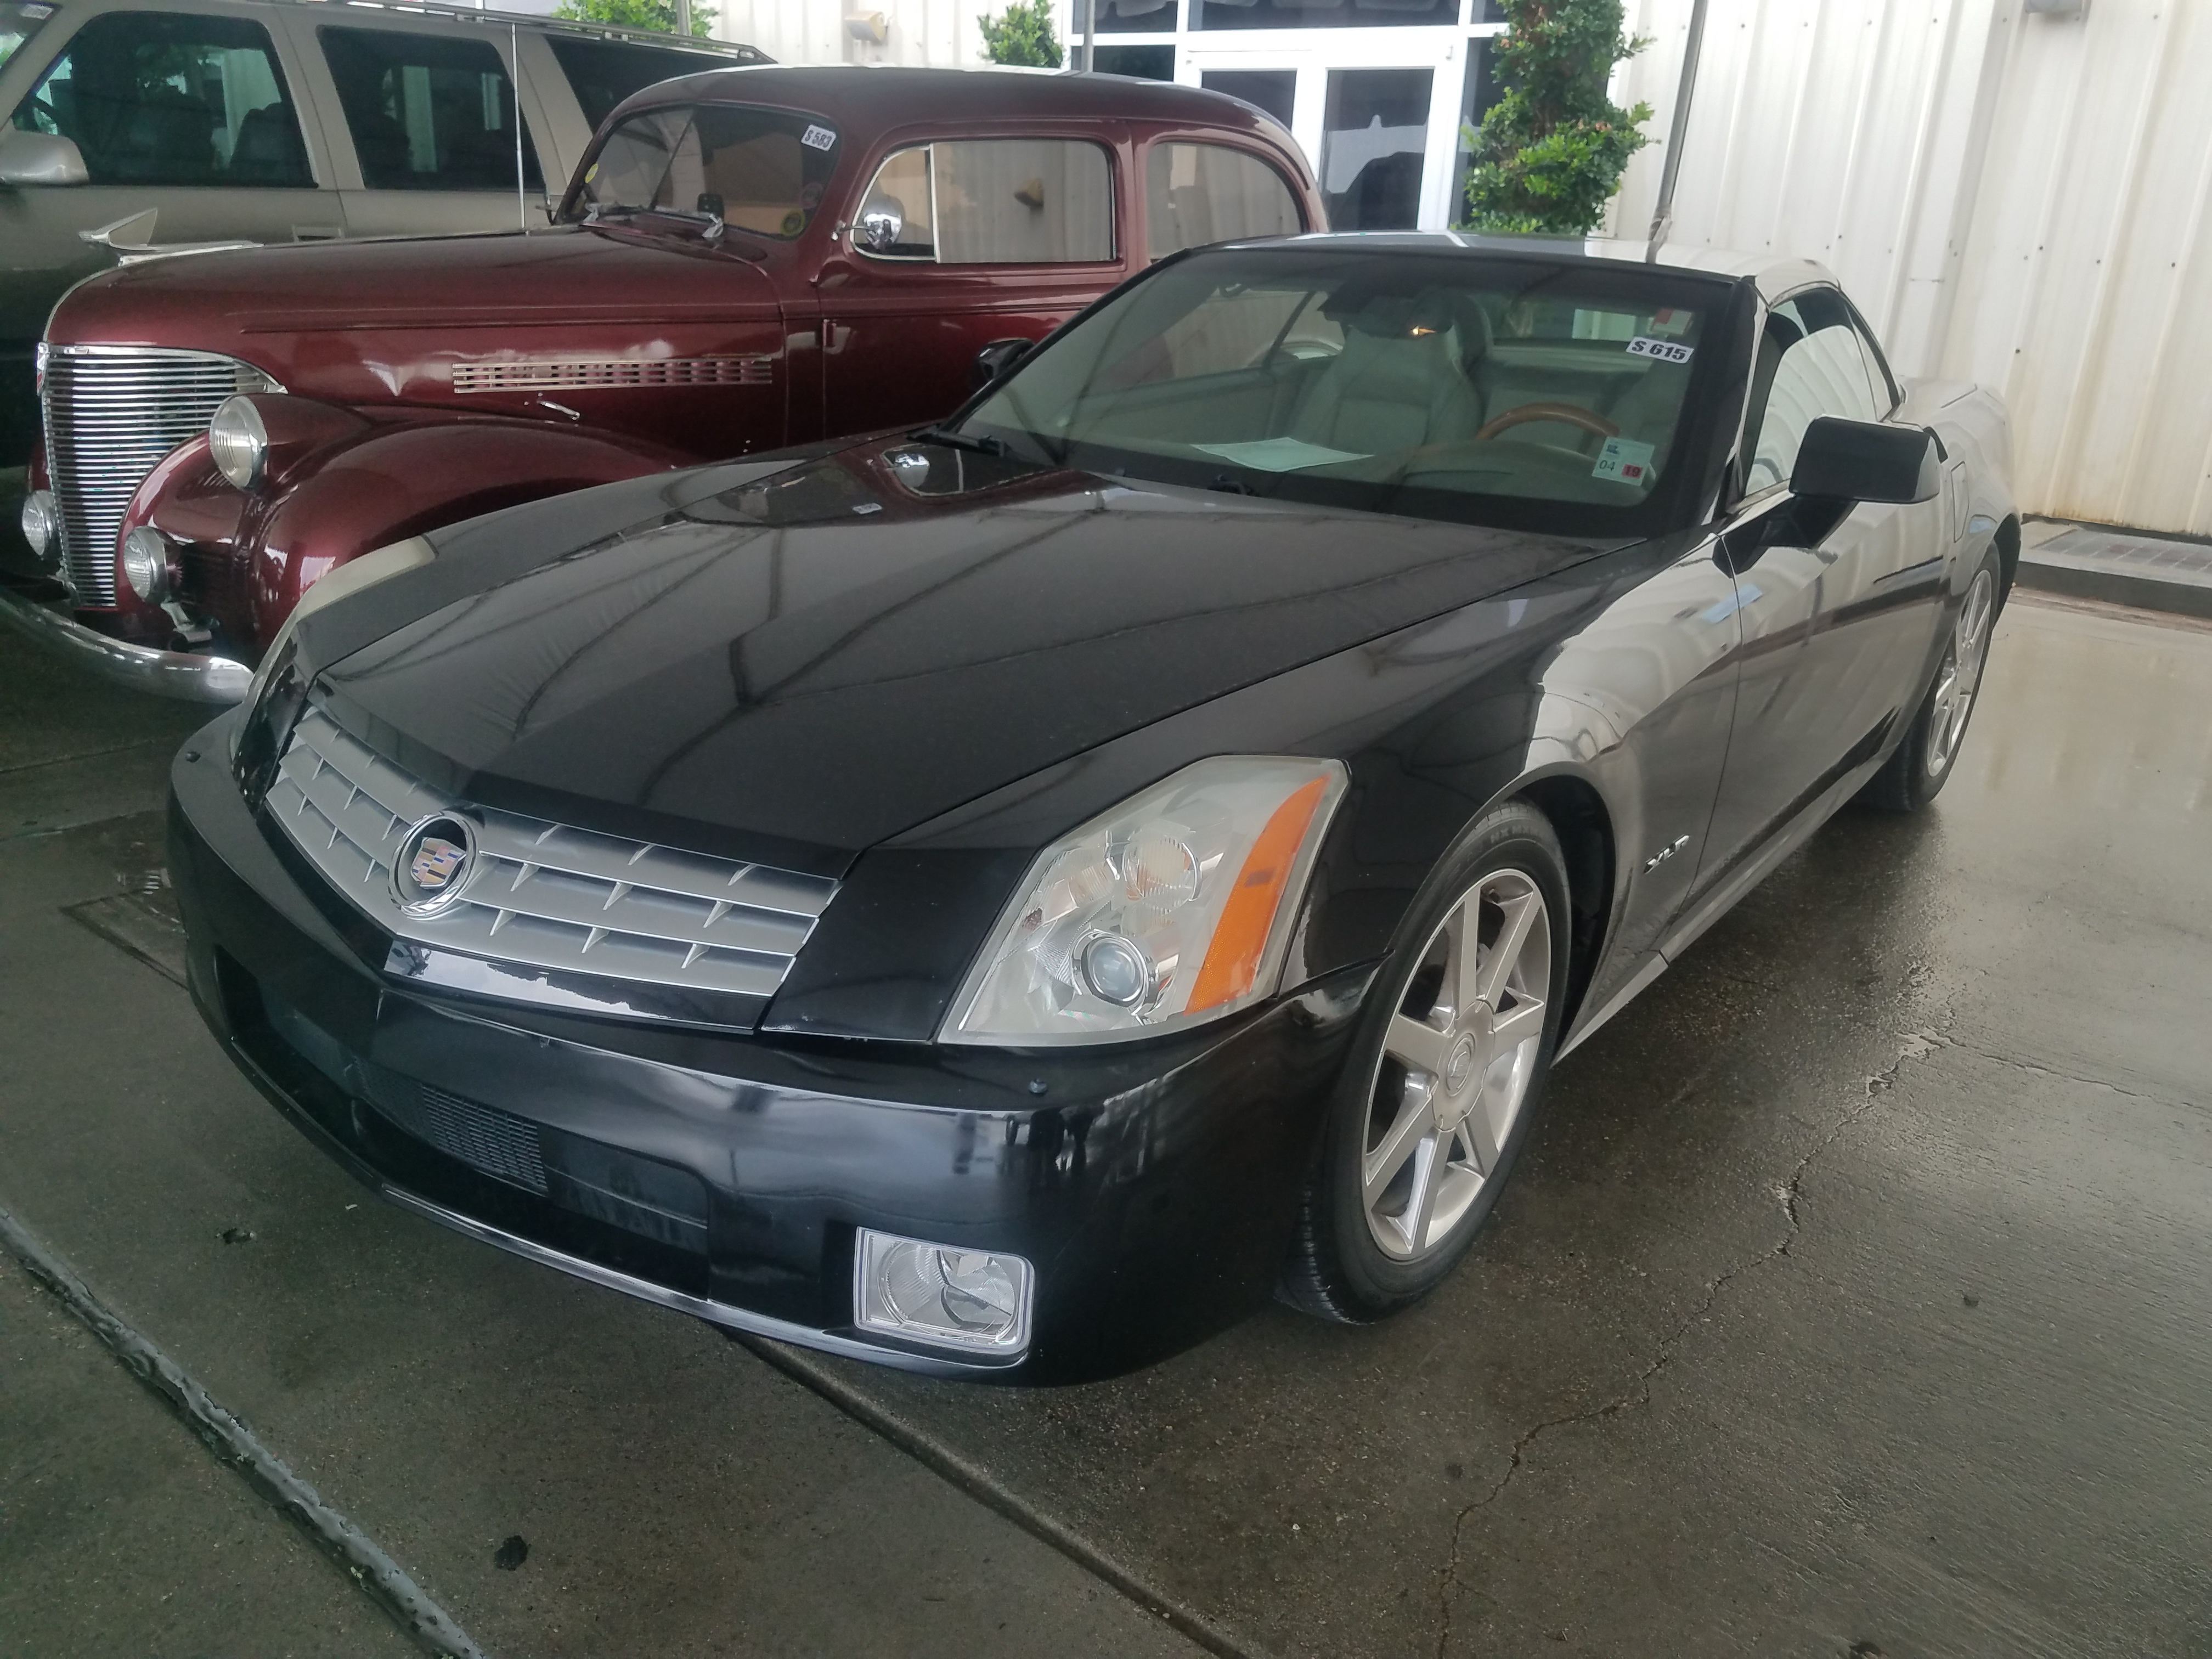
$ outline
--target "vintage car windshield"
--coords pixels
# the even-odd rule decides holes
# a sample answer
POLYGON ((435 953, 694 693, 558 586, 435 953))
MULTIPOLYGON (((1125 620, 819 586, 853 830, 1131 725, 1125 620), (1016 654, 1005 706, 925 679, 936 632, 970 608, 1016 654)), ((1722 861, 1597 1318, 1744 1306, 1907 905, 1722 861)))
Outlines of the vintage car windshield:
POLYGON ((575 203, 584 218, 645 210, 718 217, 732 228, 787 240, 802 234, 820 204, 836 165, 840 134, 823 119, 787 111, 720 103, 659 107, 623 119, 605 137, 582 176, 575 203))
POLYGON ((1659 270, 1504 257, 1291 245, 1206 252, 1169 266, 1107 301, 1030 361, 962 422, 962 430, 1028 459, 1114 475, 1299 499, 1374 511, 1593 534, 1650 534, 1669 525, 1686 492, 1669 486, 1709 450, 1705 407, 1730 289, 1714 281, 1659 270))

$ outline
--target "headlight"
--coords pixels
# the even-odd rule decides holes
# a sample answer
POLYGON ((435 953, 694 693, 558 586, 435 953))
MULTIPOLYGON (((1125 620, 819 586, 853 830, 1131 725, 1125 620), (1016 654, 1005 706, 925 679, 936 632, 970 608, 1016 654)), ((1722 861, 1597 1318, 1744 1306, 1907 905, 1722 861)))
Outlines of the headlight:
POLYGON ((275 740, 283 734, 261 732, 261 704, 269 684, 290 656, 295 630, 304 617, 338 599, 433 561, 435 549, 422 537, 416 537, 373 550, 343 564, 337 565, 306 589, 261 658, 243 702, 246 714, 234 730, 233 753, 242 775, 258 769, 271 756, 248 756, 245 746, 250 739, 264 735, 275 740))
POLYGON ((162 536, 149 526, 141 526, 130 532, 121 544, 119 560, 122 574, 134 593, 148 605, 158 605, 168 598, 171 587, 169 545, 162 536))
POLYGON ((22 536, 41 563, 55 564, 59 550, 59 527, 58 507, 54 495, 49 490, 33 490, 23 500, 19 521, 22 536))
POLYGON ((1113 1041, 1186 1026, 1222 1016, 1273 992, 1304 881, 1347 775, 1340 762, 1281 757, 1224 757, 1196 763, 1050 847, 1031 868, 951 1008, 942 1041, 1020 1045, 1113 1041))
POLYGON ((228 482, 240 490, 252 490, 260 481, 270 441, 264 422, 249 397, 242 394, 231 396, 218 407, 208 426, 210 453, 216 466, 228 482))

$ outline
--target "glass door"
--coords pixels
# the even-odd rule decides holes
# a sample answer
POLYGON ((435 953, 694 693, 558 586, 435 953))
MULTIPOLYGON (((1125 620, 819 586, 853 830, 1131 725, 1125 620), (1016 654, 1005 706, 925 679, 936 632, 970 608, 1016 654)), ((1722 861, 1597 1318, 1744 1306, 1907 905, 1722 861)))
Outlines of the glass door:
POLYGON ((1352 231, 1450 228, 1463 221, 1467 155, 1461 127, 1479 119, 1492 100, 1489 60, 1492 39, 1502 32, 1484 0, 1181 0, 1174 13, 1177 80, 1239 98, 1281 121, 1304 149, 1328 203, 1333 229, 1352 231))

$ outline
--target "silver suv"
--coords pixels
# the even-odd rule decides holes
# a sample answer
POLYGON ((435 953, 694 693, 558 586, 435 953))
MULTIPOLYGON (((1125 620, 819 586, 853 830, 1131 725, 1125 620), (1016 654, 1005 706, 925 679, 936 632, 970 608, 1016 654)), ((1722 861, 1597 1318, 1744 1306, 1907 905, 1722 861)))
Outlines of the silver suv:
POLYGON ((629 93, 669 76, 768 60, 754 48, 435 3, 372 3, 359 0, 0 0, 0 504, 15 498, 37 432, 33 357, 50 309, 73 283, 135 253, 211 242, 280 242, 358 236, 543 227, 547 181, 565 185, 597 124, 629 93))

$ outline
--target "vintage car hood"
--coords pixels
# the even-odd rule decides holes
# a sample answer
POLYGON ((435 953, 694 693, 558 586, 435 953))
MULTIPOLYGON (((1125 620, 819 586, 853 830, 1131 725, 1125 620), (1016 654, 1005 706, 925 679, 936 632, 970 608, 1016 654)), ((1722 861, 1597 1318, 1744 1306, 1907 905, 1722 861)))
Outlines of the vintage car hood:
POLYGON ((570 228, 544 232, 313 243, 148 260, 82 283, 56 309, 46 336, 52 344, 133 344, 222 352, 255 364, 293 392, 353 402, 447 394, 452 356, 562 349, 581 333, 596 339, 628 329, 649 352, 654 327, 776 319, 774 285, 756 263, 686 242, 570 228), (421 358, 404 347, 419 332, 421 358), (334 348, 333 334, 357 343, 334 348))
POLYGON ((903 488, 878 441, 777 471, 569 550, 541 536, 556 507, 587 523, 595 495, 645 489, 645 480, 476 521, 462 550, 362 597, 347 629, 319 630, 323 694, 338 720, 420 776, 481 803, 836 873, 857 852, 982 794, 1183 709, 1582 561, 1595 544, 1024 469, 932 446, 933 480, 949 470, 981 486, 924 497, 903 488))

